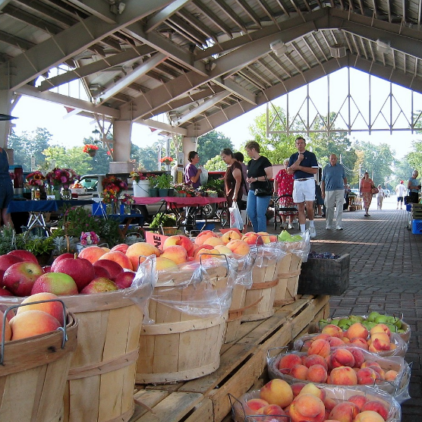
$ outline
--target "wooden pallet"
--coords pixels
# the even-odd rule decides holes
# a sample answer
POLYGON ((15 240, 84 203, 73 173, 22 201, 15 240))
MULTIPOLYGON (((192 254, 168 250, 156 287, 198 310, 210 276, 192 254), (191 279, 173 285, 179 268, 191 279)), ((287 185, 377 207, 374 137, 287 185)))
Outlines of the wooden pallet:
POLYGON ((307 332, 309 324, 318 320, 329 316, 329 296, 303 296, 291 304, 277 308, 273 316, 265 320, 242 323, 240 341, 223 345, 221 352, 221 361, 219 369, 211 374, 195 380, 164 385, 136 385, 135 398, 135 412, 129 422, 206 422, 218 422, 225 421, 230 412, 229 392, 238 398, 252 388, 259 388, 265 380, 266 358, 268 349, 286 345, 297 337, 307 332))

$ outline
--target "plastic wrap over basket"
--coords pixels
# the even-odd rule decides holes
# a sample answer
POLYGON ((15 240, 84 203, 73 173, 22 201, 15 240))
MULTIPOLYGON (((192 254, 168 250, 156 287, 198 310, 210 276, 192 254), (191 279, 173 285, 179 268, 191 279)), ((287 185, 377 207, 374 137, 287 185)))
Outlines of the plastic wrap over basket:
POLYGON ((307 262, 309 251, 310 253, 310 238, 309 231, 304 232, 298 235, 303 239, 299 241, 290 242, 284 241, 279 240, 277 243, 277 247, 286 252, 291 252, 300 257, 302 262, 307 262))

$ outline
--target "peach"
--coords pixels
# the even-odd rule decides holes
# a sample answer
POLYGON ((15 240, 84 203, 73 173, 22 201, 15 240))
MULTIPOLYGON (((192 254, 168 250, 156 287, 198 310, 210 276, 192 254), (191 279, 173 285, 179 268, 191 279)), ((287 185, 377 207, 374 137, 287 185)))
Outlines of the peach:
POLYGON ((368 410, 362 412, 357 415, 354 421, 355 422, 385 422, 381 415, 380 415, 376 412, 368 410))
MULTIPOLYGON (((279 362, 278 367, 280 370, 284 369, 288 369, 290 370, 293 366, 298 364, 302 364, 302 361, 300 356, 296 354, 287 354, 281 358, 279 362)), ((286 372, 282 372, 285 373, 289 373, 290 371, 286 372)))
MULTIPOLYGON (((220 251, 217 249, 211 248, 213 249, 208 249, 204 247, 200 248, 195 254, 195 260, 198 261, 202 261, 213 258, 224 258, 218 255, 222 255, 220 251)), ((205 246, 207 245, 202 245, 205 246)))
POLYGON ((117 245, 116 245, 110 249, 111 252, 118 251, 123 252, 121 253, 126 253, 129 246, 130 245, 124 244, 119 244, 117 245))
POLYGON ((332 409, 329 415, 329 418, 341 422, 354 422, 355 418, 359 412, 358 406, 351 402, 347 401, 338 404, 332 409))
POLYGON ((169 237, 164 241, 163 248, 164 252, 169 246, 172 246, 176 245, 184 247, 186 249, 188 256, 193 256, 194 248, 194 244, 187 236, 181 235, 175 235, 169 237))
POLYGON ((348 367, 337 367, 332 370, 330 374, 329 380, 330 380, 329 384, 340 385, 357 385, 357 377, 356 373, 352 368, 348 367))
POLYGON ((350 341, 350 345, 361 348, 365 350, 368 350, 369 347, 367 341, 361 338, 355 338, 350 341))
POLYGON ((278 379, 273 379, 262 387, 260 393, 260 398, 268 402, 268 403, 277 405, 283 408, 291 404, 293 397, 293 392, 291 387, 286 381, 278 379))
POLYGON ((382 416, 385 421, 388 419, 388 409, 384 404, 377 400, 371 400, 366 402, 362 409, 362 412, 367 411, 372 411, 376 412, 380 415, 382 416))
POLYGON ((379 332, 375 332, 377 333, 371 334, 371 344, 369 347, 369 351, 373 351, 376 352, 390 350, 390 339, 388 335, 384 333, 379 332))
POLYGON ((195 239, 195 244, 199 246, 202 246, 205 241, 206 240, 211 237, 219 237, 219 235, 209 230, 207 230, 198 234, 198 235, 195 239))
POLYGON ((128 256, 123 253, 118 251, 113 251, 115 252, 108 252, 103 255, 98 259, 101 260, 105 259, 113 261, 117 263, 123 268, 131 270, 133 270, 133 266, 128 256))
POLYGON ((145 259, 144 257, 155 255, 158 257, 160 256, 160 252, 158 248, 150 244, 143 242, 138 242, 131 245, 126 252, 126 255, 130 260, 132 264, 133 270, 137 270, 139 265, 139 261, 142 263, 145 259))
POLYGON ((258 410, 257 414, 261 415, 284 415, 286 414, 283 409, 279 406, 278 405, 270 404, 258 410))
POLYGON ((388 326, 384 324, 377 324, 377 325, 373 327, 370 331, 371 336, 375 333, 379 333, 379 332, 387 334, 390 338, 391 336, 391 332, 388 326))
POLYGON ((302 380, 306 380, 307 378, 308 368, 305 366, 301 364, 297 364, 292 367, 290 371, 290 375, 295 378, 302 380))
POLYGON ((60 326, 59 321, 51 315, 45 312, 38 310, 29 310, 29 311, 18 314, 11 319, 10 324, 12 331, 12 341, 30 337, 45 333, 51 332, 57 330, 60 326))
POLYGON ((324 383, 326 381, 327 377, 327 371, 325 367, 319 364, 315 364, 317 365, 313 365, 308 368, 307 376, 307 380, 314 382, 320 383, 324 383))
POLYGON ((225 245, 226 244, 228 243, 232 240, 241 240, 242 236, 243 235, 239 232, 235 230, 228 230, 228 231, 224 233, 221 237, 221 239, 225 245))
POLYGON ((317 397, 324 401, 325 397, 325 391, 319 388, 314 384, 312 383, 308 383, 302 388, 299 394, 299 395, 304 394, 312 394, 317 397))
POLYGON ((327 368, 327 363, 325 359, 322 356, 314 354, 315 355, 311 355, 305 356, 305 358, 303 364, 309 368, 310 366, 320 364, 318 365, 322 365, 326 370, 327 368))
POLYGON ((102 247, 100 248, 106 252, 106 253, 111 251, 111 249, 106 247, 102 247))
POLYGON ((362 352, 359 348, 356 348, 352 347, 348 349, 353 356, 355 361, 355 367, 356 367, 360 368, 365 360, 364 354, 362 352))
POLYGON ((289 409, 289 414, 292 422, 300 422, 304 421, 311 422, 320 422, 324 421, 325 417, 325 408, 322 400, 312 394, 299 394, 293 401, 289 409))
POLYGON ((332 337, 341 337, 343 336, 343 332, 341 328, 333 324, 328 324, 322 329, 321 333, 327 334, 332 337))
POLYGON ((341 339, 337 337, 332 337, 332 336, 327 339, 327 340, 332 348, 335 347, 344 346, 345 344, 345 342, 341 339))
POLYGON ((224 245, 216 245, 215 248, 217 250, 222 254, 228 256, 232 256, 233 254, 233 252, 228 248, 224 245))
POLYGON ((292 390, 293 392, 293 396, 295 397, 300 394, 301 390, 303 389, 306 384, 304 383, 299 382, 291 385, 292 390))
POLYGON ((165 258, 167 258, 173 261, 177 264, 181 264, 187 261, 187 257, 188 258, 186 249, 182 246, 176 245, 172 245, 174 246, 169 246, 166 248, 161 256, 165 258))
POLYGON ((157 258, 156 259, 156 271, 161 272, 159 271, 164 271, 178 268, 177 264, 173 261, 165 257, 161 256, 157 258))
POLYGON ((385 373, 385 380, 390 382, 395 380, 398 374, 397 371, 393 370, 390 370, 385 373))
POLYGON ((329 363, 329 367, 331 368, 335 368, 343 366, 354 367, 355 365, 355 360, 352 353, 349 350, 345 349, 336 349, 332 352, 331 357, 329 363))
POLYGON ((308 355, 316 354, 320 355, 323 357, 329 356, 330 352, 330 345, 328 341, 322 339, 318 339, 314 341, 313 341, 310 346, 308 350, 308 355))
POLYGON ((265 232, 259 232, 255 233, 259 236, 258 239, 260 239, 262 243, 266 244, 270 243, 270 237, 269 233, 265 232))
POLYGON ((274 243, 278 241, 277 236, 275 235, 271 235, 269 236, 270 240, 270 243, 274 243))
POLYGON ((217 237, 210 237, 204 241, 203 245, 210 245, 214 247, 218 245, 224 245, 224 243, 221 238, 217 237))
MULTIPOLYGON (((5 341, 9 341, 11 339, 12 335, 12 333, 10 325, 8 319, 10 316, 11 312, 9 312, 6 318, 5 322, 5 326, 4 337, 5 341)), ((1 342, 3 331, 3 325, 4 313, 0 311, 0 340, 1 342)))
POLYGON ((233 240, 226 244, 226 247, 230 249, 233 253, 242 256, 244 256, 248 254, 250 250, 250 248, 248 244, 242 240, 233 240))
POLYGON ((376 381, 378 378, 376 371, 369 367, 365 367, 367 368, 362 368, 358 370, 357 374, 358 384, 361 385, 373 385, 376 381))
POLYGON ((258 411, 266 406, 270 405, 269 404, 268 402, 262 399, 251 399, 246 402, 247 407, 249 408, 251 412, 248 412, 247 410, 247 414, 257 414, 258 411))
POLYGON ((314 337, 313 338, 311 342, 315 341, 316 340, 321 339, 328 340, 331 336, 329 334, 323 333, 321 333, 319 334, 314 337))
POLYGON ((81 258, 86 259, 93 264, 102 256, 106 253, 101 247, 95 246, 91 246, 86 248, 85 248, 78 254, 78 258, 81 258))
POLYGON ((366 397, 363 395, 354 395, 348 399, 348 401, 354 403, 359 409, 361 412, 364 405, 367 401, 366 397))
POLYGON ((362 324, 358 322, 351 325, 346 332, 346 336, 351 340, 354 338, 361 338, 366 339, 368 336, 368 331, 362 324))
MULTIPOLYGON (((325 397, 325 399, 323 400, 326 411, 328 411, 328 413, 339 403, 338 399, 331 397, 325 397)), ((328 415, 327 416, 328 418, 328 415)))
POLYGON ((247 232, 242 236, 241 240, 245 242, 249 245, 256 245, 258 240, 258 236, 257 233, 253 232, 247 232))
MULTIPOLYGON (((56 301, 52 302, 47 302, 35 304, 24 306, 19 307, 17 310, 17 315, 31 310, 37 310, 45 312, 51 315, 57 319, 62 326, 64 322, 63 312, 64 314, 64 308, 61 302, 56 301)), ((37 293, 33 295, 29 296, 22 301, 22 305, 40 301, 51 300, 58 299, 58 296, 54 294, 46 292, 41 293, 37 293)))

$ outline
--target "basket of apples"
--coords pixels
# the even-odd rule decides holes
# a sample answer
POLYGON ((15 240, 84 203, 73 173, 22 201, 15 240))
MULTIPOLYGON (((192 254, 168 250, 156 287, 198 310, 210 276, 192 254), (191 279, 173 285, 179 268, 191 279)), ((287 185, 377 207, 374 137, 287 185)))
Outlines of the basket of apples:
POLYGON ((315 422, 332 421, 357 422, 399 422, 401 418, 401 409, 397 401, 384 392, 366 388, 361 390, 345 389, 340 387, 320 386, 298 383, 290 385, 285 380, 275 379, 266 384, 259 390, 248 392, 238 399, 229 395, 232 406, 232 414, 235 422, 296 422, 311 421, 315 422))
POLYGON ((2 386, 2 393, 0 397, 0 410, 1 420, 25 422, 58 422, 62 420, 63 406, 63 396, 72 355, 77 345, 78 322, 72 313, 67 313, 64 303, 55 295, 47 293, 42 293, 27 298, 19 305, 7 307, 3 306, 4 313, 0 311, 0 323, 1 327, 0 380, 2 386))
POLYGON ((360 348, 347 346, 335 348, 330 348, 315 342, 307 352, 287 351, 285 347, 281 354, 279 348, 268 350, 267 364, 270 378, 282 379, 291 384, 296 382, 307 383, 314 383, 320 387, 327 385, 358 389, 369 387, 381 390, 395 397, 397 401, 402 402, 410 397, 408 393, 411 369, 409 364, 405 362, 404 358, 399 356, 389 357, 381 357, 360 348))

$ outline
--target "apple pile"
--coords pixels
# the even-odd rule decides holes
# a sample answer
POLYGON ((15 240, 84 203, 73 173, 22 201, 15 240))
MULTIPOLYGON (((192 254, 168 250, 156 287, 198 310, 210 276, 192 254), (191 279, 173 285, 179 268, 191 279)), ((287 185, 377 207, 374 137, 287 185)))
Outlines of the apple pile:
MULTIPOLYGON (((7 313, 4 336, 6 341, 11 341, 18 340, 54 331, 63 326, 64 322, 63 307, 61 303, 56 301, 50 301, 59 298, 55 295, 50 293, 39 293, 28 297, 22 301, 22 305, 28 304, 25 306, 21 306, 17 309, 16 316, 11 312, 7 313), (48 300, 51 302, 33 303, 34 302, 47 301, 48 300)), ((4 315, 0 310, 0 337, 1 339, 4 315)))
POLYGON ((398 334, 392 333, 388 327, 384 324, 378 324, 369 330, 360 323, 354 323, 345 331, 336 325, 330 324, 324 327, 320 334, 316 335, 311 335, 305 336, 295 342, 295 350, 307 351, 314 340, 322 339, 328 342, 331 347, 336 347, 348 345, 361 348, 383 356, 404 356, 406 349, 406 344, 398 334))
POLYGON ((307 384, 299 383, 291 385, 281 379, 274 379, 263 386, 260 391, 246 396, 255 396, 248 400, 244 399, 243 407, 246 415, 263 415, 274 416, 274 420, 285 420, 283 419, 275 419, 276 416, 289 416, 292 422, 329 422, 386 422, 397 413, 398 404, 393 400, 383 396, 374 394, 367 394, 363 392, 350 392, 321 388, 311 383, 307 384))
POLYGON ((135 276, 133 271, 125 272, 124 269, 132 270, 132 266, 128 257, 122 252, 116 249, 111 251, 106 248, 93 247, 94 251, 85 252, 88 248, 83 250, 78 258, 69 253, 62 254, 56 258, 51 266, 41 267, 32 253, 22 250, 16 250, 0 257, 0 296, 16 296, 23 297, 45 292, 52 293, 59 296, 66 295, 102 293, 130 287, 135 276))

